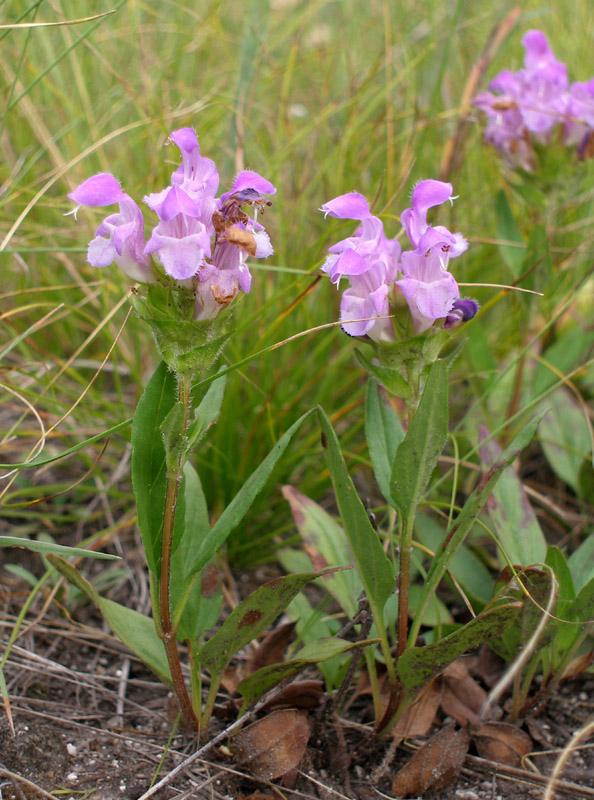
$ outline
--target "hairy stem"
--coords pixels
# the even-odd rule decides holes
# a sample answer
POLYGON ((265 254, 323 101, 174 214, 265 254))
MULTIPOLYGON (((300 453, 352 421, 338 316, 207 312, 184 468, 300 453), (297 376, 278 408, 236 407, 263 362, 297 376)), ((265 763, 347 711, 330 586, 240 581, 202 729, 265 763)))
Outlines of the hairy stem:
MULTIPOLYGON (((188 693, 182 671, 176 639, 176 633, 173 627, 171 617, 170 592, 172 544, 177 503, 185 459, 180 456, 174 474, 168 474, 163 524, 159 588, 159 603, 161 630, 160 634, 164 645, 173 683, 173 688, 185 722, 194 730, 198 732, 200 728, 199 721, 188 693)), ((184 415, 182 435, 185 436, 188 421, 190 384, 184 376, 179 376, 179 397, 184 406, 184 415)))

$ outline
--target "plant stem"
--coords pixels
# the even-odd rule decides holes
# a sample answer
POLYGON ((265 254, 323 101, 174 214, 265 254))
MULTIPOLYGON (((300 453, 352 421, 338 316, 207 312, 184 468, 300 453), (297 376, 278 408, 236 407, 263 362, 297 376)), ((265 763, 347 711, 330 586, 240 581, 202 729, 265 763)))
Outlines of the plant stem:
MULTIPOLYGON (((167 479, 162 538, 159 590, 159 603, 161 627, 161 634, 172 678, 173 688, 185 722, 198 733, 200 728, 199 721, 188 693, 182 671, 176 639, 176 633, 172 626, 170 600, 171 560, 176 509, 185 458, 180 457, 174 474, 169 474, 167 479)), ((183 376, 179 376, 179 399, 184 405, 184 415, 182 436, 185 436, 188 421, 189 407, 190 381, 183 376)))
POLYGON ((407 646, 408 632, 408 619, 410 578, 412 539, 414 524, 414 511, 406 521, 405 527, 402 533, 398 577, 398 628, 397 659, 405 652, 407 646))

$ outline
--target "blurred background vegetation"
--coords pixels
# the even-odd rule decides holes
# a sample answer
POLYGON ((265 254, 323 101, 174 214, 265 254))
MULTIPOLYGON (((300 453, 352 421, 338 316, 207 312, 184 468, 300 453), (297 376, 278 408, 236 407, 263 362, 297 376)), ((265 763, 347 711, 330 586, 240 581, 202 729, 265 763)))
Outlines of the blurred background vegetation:
MULTIPOLYGON (((351 224, 324 218, 318 207, 336 195, 357 189, 373 200, 390 236, 400 229, 398 218, 416 181, 441 175, 451 181, 459 198, 441 221, 470 239, 471 249, 451 266, 458 281, 470 283, 518 284, 546 293, 542 299, 486 287, 463 290, 483 304, 481 315, 463 332, 468 341, 452 374, 452 402, 459 427, 456 458, 475 445, 479 420, 507 436, 552 384, 591 359, 593 285, 591 281, 593 166, 562 147, 544 155, 541 175, 521 179, 503 170, 496 153, 483 144, 481 116, 463 101, 473 78, 478 92, 502 69, 518 70, 522 61, 521 35, 529 28, 541 28, 574 80, 591 79, 594 12, 590 0, 540 2, 502 3, 491 0, 364 0, 252 0, 248 3, 160 0, 0 2, 1 23, 61 23, 112 11, 105 17, 77 24, 0 30, 0 80, 2 84, 0 231, 1 463, 23 462, 46 429, 45 455, 58 454, 132 416, 136 401, 157 362, 150 332, 128 312, 128 280, 114 266, 102 272, 85 263, 86 245, 105 213, 83 208, 75 221, 66 193, 99 170, 113 173, 136 200, 165 186, 178 162, 177 150, 162 148, 171 129, 195 127, 203 153, 217 161, 224 191, 240 168, 252 168, 272 180, 278 190, 265 220, 276 254, 253 269, 252 293, 236 304, 237 330, 222 359, 231 366, 274 344, 338 318, 339 294, 318 271, 330 243, 352 232, 351 224), (516 26, 491 49, 492 61, 481 63, 494 30, 518 7, 516 26)), ((335 326, 295 339, 242 365, 230 375, 222 414, 197 459, 212 515, 216 517, 284 430, 307 409, 320 402, 333 420, 350 466, 371 506, 380 501, 371 481, 362 430, 366 376, 353 355, 354 343, 335 326)), ((25 470, 3 480, 0 530, 79 539, 133 529, 135 512, 129 477, 129 427, 74 454, 40 470, 25 470)), ((288 482, 318 500, 326 498, 329 485, 316 428, 299 437, 229 546, 233 563, 244 567, 270 558, 275 546, 293 535, 294 525, 277 486, 288 482)), ((560 443, 575 461, 573 494, 584 504, 592 497, 583 468, 591 448, 587 427, 574 444, 560 443)), ((575 391, 558 401, 560 421, 569 404, 585 422, 594 384, 594 371, 588 367, 575 376, 575 391)), ((555 518, 552 524, 559 542, 576 527, 555 518)))

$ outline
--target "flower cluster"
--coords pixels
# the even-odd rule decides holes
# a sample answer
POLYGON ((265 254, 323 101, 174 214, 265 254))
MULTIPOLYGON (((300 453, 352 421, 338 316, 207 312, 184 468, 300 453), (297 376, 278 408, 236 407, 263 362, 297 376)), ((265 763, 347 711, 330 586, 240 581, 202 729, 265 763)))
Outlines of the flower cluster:
POLYGON ((427 221, 428 209, 453 199, 451 184, 433 180, 424 180, 412 192, 411 207, 402 212, 401 219, 413 249, 404 252, 396 239, 388 239, 385 235, 382 221, 372 214, 366 199, 356 192, 340 196, 323 205, 320 210, 333 217, 360 221, 360 226, 355 235, 333 245, 322 269, 337 286, 344 275, 351 284, 341 297, 341 317, 342 329, 351 336, 368 336, 376 341, 396 341, 394 327, 389 316, 400 295, 404 298, 409 308, 415 333, 420 333, 434 326, 436 320, 443 320, 442 327, 448 328, 470 319, 477 313, 478 307, 474 300, 461 299, 458 285, 448 269, 450 258, 458 256, 467 249, 468 243, 460 233, 453 234, 444 226, 430 226, 427 221))
POLYGON ((246 261, 248 257, 267 258, 273 251, 269 238, 262 225, 242 210, 244 206, 252 206, 255 211, 271 203, 265 196, 277 192, 272 184, 255 172, 243 171, 237 176, 231 190, 216 198, 220 178, 215 163, 201 155, 196 133, 189 127, 171 132, 169 139, 181 151, 181 165, 172 175, 170 185, 162 191, 145 196, 144 201, 157 215, 158 221, 146 242, 142 211, 133 199, 122 190, 118 181, 108 173, 98 174, 86 180, 68 196, 79 206, 101 207, 118 204, 119 212, 110 215, 101 223, 88 247, 87 261, 95 267, 105 267, 114 262, 134 282, 155 283, 168 276, 183 287, 193 289, 195 295, 194 320, 213 319, 230 303, 240 290, 246 293, 250 291, 251 277, 246 261))
POLYGON ((538 30, 530 30, 523 36, 522 43, 525 49, 524 68, 515 73, 503 70, 489 85, 490 90, 476 96, 472 102, 487 115, 488 121, 484 139, 495 146, 508 166, 533 170, 535 165, 533 142, 548 144, 555 129, 560 128, 562 141, 568 145, 578 145, 578 153, 584 153, 594 130, 594 81, 569 83, 566 65, 557 60, 544 34, 538 30))

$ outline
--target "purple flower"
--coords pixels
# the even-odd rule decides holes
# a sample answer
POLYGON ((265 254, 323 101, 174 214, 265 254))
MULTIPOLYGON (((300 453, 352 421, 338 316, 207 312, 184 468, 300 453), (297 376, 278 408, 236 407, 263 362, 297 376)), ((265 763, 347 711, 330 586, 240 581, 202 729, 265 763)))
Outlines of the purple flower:
POLYGON ((100 173, 88 179, 67 196, 77 204, 76 212, 80 206, 101 207, 118 203, 120 212, 108 216, 97 229, 95 237, 88 246, 87 259, 91 265, 103 268, 115 262, 126 275, 134 281, 145 283, 154 282, 149 258, 144 252, 144 219, 140 209, 131 197, 123 192, 118 181, 109 173, 100 173))
POLYGON ((330 253, 321 269, 328 273, 332 282, 338 285, 343 276, 349 279, 351 287, 344 292, 341 301, 341 319, 343 330, 351 336, 367 335, 374 339, 394 338, 390 321, 376 319, 389 314, 388 293, 397 276, 401 246, 395 239, 388 239, 385 235, 382 221, 371 213, 367 200, 360 194, 353 192, 335 198, 322 206, 321 210, 328 216, 359 221, 360 225, 354 236, 343 240, 330 247, 330 253))
POLYGON ((275 195, 276 189, 268 180, 250 170, 240 172, 229 191, 216 198, 220 178, 213 161, 201 155, 196 133, 190 127, 171 132, 169 141, 177 146, 181 154, 181 165, 172 173, 170 185, 160 192, 147 195, 144 200, 157 215, 158 220, 145 246, 143 215, 135 202, 122 191, 116 179, 107 174, 96 175, 83 183, 69 197, 80 205, 97 206, 119 203, 120 212, 105 219, 89 247, 88 261, 95 266, 106 266, 114 261, 136 282, 155 282, 160 271, 187 288, 193 288, 196 296, 195 315, 196 319, 212 319, 241 291, 250 292, 251 278, 247 264, 248 257, 267 258, 273 251, 269 237, 257 217, 258 211, 271 204, 265 195, 275 195), (245 212, 245 207, 254 209, 253 219, 245 212), (151 256, 159 267, 151 268, 151 256))
POLYGON ((401 259, 404 277, 396 282, 407 302, 412 317, 415 333, 420 333, 431 327, 436 320, 447 317, 460 295, 457 283, 452 275, 447 270, 447 260, 439 248, 423 254, 416 252, 403 252, 401 259))
POLYGON ((471 320, 478 312, 479 307, 477 302, 471 299, 466 298, 454 301, 452 308, 448 314, 444 323, 444 328, 453 328, 471 320))
POLYGON ((567 145, 580 144, 589 133, 594 130, 594 78, 587 82, 575 82, 571 85, 568 97, 568 104, 567 119, 564 125, 564 140, 567 145))
POLYGON ((425 180, 416 185, 411 197, 411 207, 402 212, 401 221, 407 232, 410 241, 417 253, 424 255, 433 248, 440 247, 452 257, 458 256, 468 248, 468 242, 460 233, 452 234, 443 226, 430 227, 427 223, 427 213, 428 209, 454 199, 451 184, 434 180, 425 180))
MULTIPOLYGON (((355 192, 340 196, 323 205, 321 209, 326 215, 360 221, 360 226, 355 235, 333 245, 322 268, 336 285, 345 276, 351 285, 342 295, 340 320, 344 331, 352 336, 367 336, 377 341, 395 341, 394 328, 390 319, 391 306, 400 292, 409 306, 414 333, 426 331, 438 320, 444 320, 444 327, 452 314, 458 322, 462 313, 456 307, 460 294, 456 281, 448 270, 450 257, 458 256, 468 248, 468 241, 459 233, 452 234, 445 226, 430 226, 426 218, 430 209, 454 198, 451 184, 427 179, 417 184, 412 195, 410 207, 401 213, 401 220, 414 250, 402 252, 398 241, 386 238, 382 221, 371 214, 368 203, 363 196, 355 192)), ((446 327, 454 327, 453 319, 446 327)))
POLYGON ((525 50, 524 68, 516 73, 505 71, 499 74, 490 84, 490 92, 482 92, 472 102, 485 113, 488 119, 485 140, 497 148, 508 166, 533 170, 535 166, 533 142, 548 143, 555 128, 561 125, 563 130, 563 138, 566 144, 581 144, 589 135, 594 126, 594 82, 569 84, 567 67, 555 57, 546 37, 540 30, 529 30, 522 39, 525 50))

